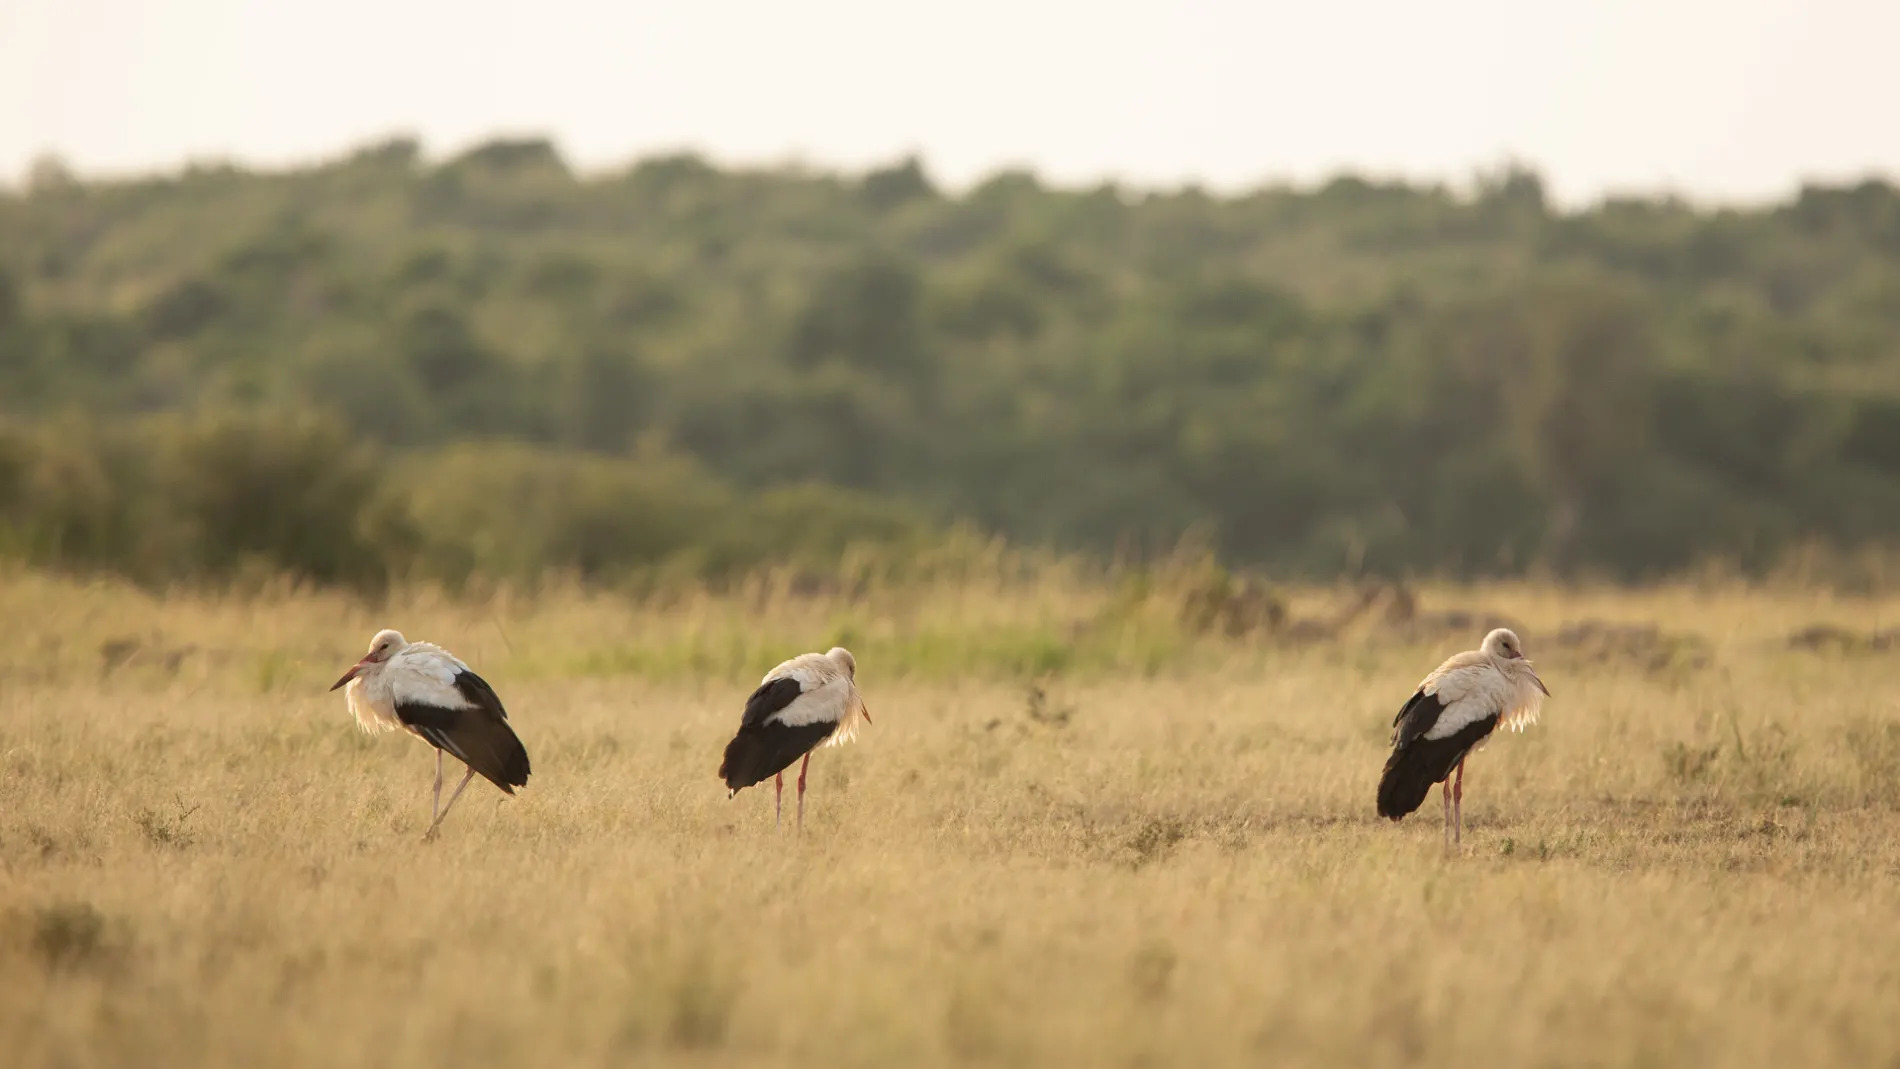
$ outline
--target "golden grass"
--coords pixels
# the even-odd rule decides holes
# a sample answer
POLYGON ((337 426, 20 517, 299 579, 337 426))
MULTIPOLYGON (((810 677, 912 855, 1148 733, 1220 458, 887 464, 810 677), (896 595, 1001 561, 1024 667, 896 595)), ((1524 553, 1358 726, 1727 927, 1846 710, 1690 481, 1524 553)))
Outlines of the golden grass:
MULTIPOLYGON (((1166 589, 1131 594, 1070 577, 805 600, 769 588, 648 606, 561 589, 473 603, 407 593, 378 608, 320 594, 166 598, 13 573, 0 577, 0 610, 14 626, 0 658, 0 1027, 8 1066, 1175 1065, 1894 1065, 1900 1051, 1900 730, 1890 658, 1788 650, 1786 633, 1817 620, 1867 630, 1900 618, 1895 603, 1688 586, 1640 594, 1511 586, 1425 592, 1426 609, 1464 604, 1513 617, 1555 696, 1539 726, 1495 741, 1470 764, 1463 855, 1441 850, 1436 800, 1396 827, 1371 811, 1390 718, 1425 670, 1478 634, 1403 635, 1366 620, 1310 644, 1188 634, 1166 589), (413 739, 360 737, 329 685, 384 623, 455 648, 500 690, 536 763, 531 787, 511 801, 479 783, 426 846, 430 753, 413 739), (804 839, 772 826, 770 789, 728 800, 712 773, 750 683, 780 655, 850 636, 875 720, 856 745, 817 755, 804 839), (1582 618, 1650 624, 1697 641, 1664 658, 1555 635, 1582 618), (1004 639, 1045 644, 1043 659, 1011 660, 1004 639)), ((1344 594, 1307 590, 1295 613, 1320 614, 1344 594)))

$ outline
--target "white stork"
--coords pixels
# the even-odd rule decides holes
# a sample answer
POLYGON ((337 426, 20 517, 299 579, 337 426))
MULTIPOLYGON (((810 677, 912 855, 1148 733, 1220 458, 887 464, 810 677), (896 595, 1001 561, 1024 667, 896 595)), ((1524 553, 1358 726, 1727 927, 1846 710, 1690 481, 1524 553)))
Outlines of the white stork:
POLYGON ((346 699, 359 728, 372 735, 403 727, 437 749, 431 825, 425 833, 425 841, 434 838, 443 819, 475 774, 480 773, 510 796, 530 778, 530 762, 524 747, 509 725, 503 704, 488 683, 447 650, 427 642, 407 642, 398 631, 386 629, 374 635, 368 653, 329 689, 333 691, 348 684, 346 699), (443 751, 465 762, 467 773, 445 807, 441 803, 443 751))
POLYGON ((729 796, 770 776, 775 777, 775 826, 782 815, 783 770, 803 756, 797 781, 798 827, 802 834, 803 803, 810 753, 819 746, 839 745, 855 738, 860 716, 867 724, 872 719, 855 685, 855 659, 848 650, 836 646, 824 654, 806 653, 785 661, 768 672, 747 700, 738 732, 727 745, 718 774, 729 788, 729 796))
POLYGON ((1378 814, 1396 821, 1420 807, 1434 783, 1443 783, 1447 845, 1461 843, 1462 774, 1466 756, 1485 741, 1501 723, 1516 732, 1535 722, 1543 701, 1550 694, 1529 661, 1524 659, 1518 636, 1501 627, 1487 634, 1480 649, 1455 654, 1428 675, 1394 719, 1393 749, 1382 774, 1377 797, 1378 814))

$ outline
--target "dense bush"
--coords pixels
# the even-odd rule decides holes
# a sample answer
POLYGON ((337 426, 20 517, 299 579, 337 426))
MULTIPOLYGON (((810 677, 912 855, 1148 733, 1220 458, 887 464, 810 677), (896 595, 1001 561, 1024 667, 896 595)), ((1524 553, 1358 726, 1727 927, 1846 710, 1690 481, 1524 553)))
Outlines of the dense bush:
POLYGON ((293 412, 213 413, 187 419, 157 416, 113 426, 83 423, 0 430, 0 551, 29 563, 76 571, 115 571, 151 582, 208 581, 281 574, 316 582, 375 589, 396 578, 459 585, 474 577, 531 582, 551 569, 606 584, 670 576, 707 581, 783 564, 834 572, 839 558, 854 546, 897 554, 928 545, 934 536, 918 517, 898 505, 815 484, 752 495, 736 491, 691 462, 654 454, 611 459, 510 444, 464 444, 398 455, 353 442, 336 418, 293 412))
POLYGON ((1573 214, 1551 209, 1533 173, 1488 175, 1470 194, 1342 177, 1314 190, 1268 188, 1244 196, 1049 189, 1026 173, 1002 173, 960 197, 940 192, 914 159, 856 178, 797 170, 724 171, 688 156, 647 160, 617 175, 577 177, 548 144, 501 141, 434 165, 400 140, 312 168, 268 175, 216 167, 131 182, 48 181, 0 198, 0 410, 16 421, 0 440, 0 541, 13 555, 154 576, 233 574, 260 560, 324 582, 414 572, 445 580, 559 568, 605 579, 664 566, 715 574, 753 561, 819 558, 853 537, 893 546, 962 519, 1021 541, 1140 555, 1204 531, 1227 559, 1317 576, 1346 570, 1655 575, 1718 559, 1762 570, 1798 546, 1885 547, 1900 528, 1900 194, 1883 182, 1807 190, 1780 207, 1711 211, 1668 200, 1617 200, 1573 214))

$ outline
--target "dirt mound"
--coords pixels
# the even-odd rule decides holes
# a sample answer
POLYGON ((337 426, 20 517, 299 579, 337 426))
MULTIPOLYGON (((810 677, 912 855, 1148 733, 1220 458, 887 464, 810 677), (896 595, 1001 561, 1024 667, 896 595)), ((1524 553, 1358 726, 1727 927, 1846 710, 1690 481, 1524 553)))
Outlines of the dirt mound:
POLYGON ((1813 652, 1856 653, 1882 653, 1900 648, 1900 627, 1863 632, 1833 624, 1812 624, 1791 632, 1786 640, 1789 649, 1813 652))
POLYGON ((1696 634, 1667 632, 1652 624, 1630 624, 1587 619, 1570 623, 1537 644, 1539 649, 1550 649, 1566 660, 1590 664, 1609 664, 1640 667, 1650 671, 1659 671, 1675 667, 1703 668, 1711 661, 1707 641, 1696 634))

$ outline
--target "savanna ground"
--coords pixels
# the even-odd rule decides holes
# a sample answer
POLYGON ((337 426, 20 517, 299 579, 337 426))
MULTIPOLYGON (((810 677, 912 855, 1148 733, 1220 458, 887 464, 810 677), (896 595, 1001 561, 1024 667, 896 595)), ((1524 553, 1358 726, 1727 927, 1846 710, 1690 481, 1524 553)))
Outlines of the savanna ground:
POLYGON ((401 593, 380 604, 294 591, 166 597, 11 572, 0 581, 0 926, 0 1029, 10 1066, 1071 1065, 1900 1065, 1900 686, 1877 630, 1900 617, 1900 602, 1715 585, 1632 593, 1525 586, 1424 589, 1416 613, 1387 601, 1346 622, 1350 590, 1300 591, 1279 621, 1239 594, 1210 605, 1165 584, 977 581, 841 596, 760 584, 728 594, 631 599, 561 589, 481 597, 401 593), (382 624, 449 645, 497 686, 535 762, 530 788, 511 801, 479 782, 426 846, 431 754, 413 738, 360 736, 329 686, 382 624), (1536 728, 1496 740, 1471 763, 1463 853, 1441 847, 1437 798, 1398 826, 1375 818, 1372 801, 1393 713, 1438 658, 1474 643, 1493 614, 1514 621, 1555 696, 1536 728), (769 787, 728 800, 712 774, 750 685, 780 656, 840 640, 854 647, 874 721, 856 745, 817 754, 805 836, 773 826, 769 787), (1791 647, 1789 633, 1818 623, 1844 628, 1791 647))

